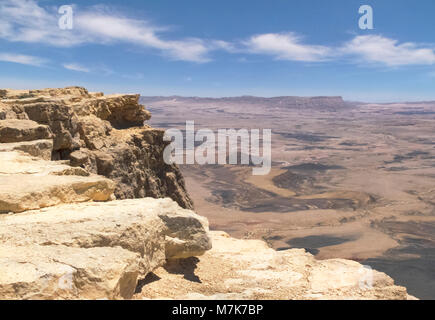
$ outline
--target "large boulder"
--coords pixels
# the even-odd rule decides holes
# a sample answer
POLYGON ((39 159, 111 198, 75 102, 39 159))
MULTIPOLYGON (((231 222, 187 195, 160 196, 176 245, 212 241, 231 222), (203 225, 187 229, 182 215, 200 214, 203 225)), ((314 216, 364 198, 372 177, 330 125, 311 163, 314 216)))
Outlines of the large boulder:
POLYGON ((208 234, 209 227, 208 224, 208 220, 204 217, 199 216, 190 210, 180 210, 176 211, 162 213, 158 215, 164 222, 167 228, 165 235, 165 240, 166 244, 165 249, 167 259, 181 259, 204 254, 208 250, 212 248, 212 244, 208 234))
POLYGON ((86 249, 62 246, 32 245, 15 247, 0 245, 0 299, 114 299, 131 298, 135 290, 138 276, 138 263, 137 254, 118 247, 114 248, 100 247, 86 249))
POLYGON ((192 211, 180 208, 175 202, 168 198, 164 199, 144 198, 146 199, 117 200, 108 202, 78 203, 47 208, 14 215, 0 216, 0 242, 5 243, 17 243, 21 245, 34 244, 46 244, 85 247, 107 246, 111 247, 120 246, 128 250, 141 254, 146 260, 144 264, 144 273, 148 272, 156 266, 161 264, 164 259, 184 258, 200 255, 211 248, 211 241, 208 236, 208 223, 206 218, 199 216, 192 211), (174 246, 174 242, 180 245, 174 246))
POLYGON ((111 200, 114 189, 114 183, 110 180, 96 175, 87 177, 72 175, 50 175, 44 176, 15 174, 10 176, 0 176, 0 213, 19 212, 53 206, 64 203, 69 203, 89 201, 106 201, 111 200))
POLYGON ((0 120, 0 143, 10 143, 43 139, 50 139, 52 135, 49 127, 30 120, 8 119, 10 120, 0 120))
POLYGON ((185 257, 202 254, 211 247, 208 237, 208 225, 205 219, 188 210, 183 209, 170 199, 146 199, 119 200, 108 202, 93 202, 68 204, 11 215, 0 215, 0 298, 7 299, 62 299, 131 298, 137 286, 137 281, 176 256, 185 257), (173 241, 187 244, 168 251, 173 241), (173 226, 177 216, 181 226, 173 226))
POLYGON ((138 103, 139 99, 139 95, 135 94, 125 95, 116 95, 94 97, 96 99, 91 99, 82 104, 75 106, 76 113, 80 116, 94 115, 103 120, 108 120, 115 128, 125 128, 135 126, 143 126, 145 120, 149 120, 151 116, 150 112, 146 110, 143 106, 138 103))
POLYGON ((46 160, 50 160, 52 155, 53 145, 53 140, 42 139, 44 140, 37 140, 21 142, 9 143, 4 143, 0 144, 0 152, 21 151, 29 155, 46 160))

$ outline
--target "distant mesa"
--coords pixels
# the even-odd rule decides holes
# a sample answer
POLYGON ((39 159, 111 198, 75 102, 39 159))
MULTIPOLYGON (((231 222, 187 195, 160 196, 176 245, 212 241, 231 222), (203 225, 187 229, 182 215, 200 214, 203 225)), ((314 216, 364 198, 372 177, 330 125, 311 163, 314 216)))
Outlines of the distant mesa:
POLYGON ((210 98, 204 97, 161 96, 141 96, 141 103, 149 103, 166 101, 182 103, 213 103, 246 104, 252 104, 265 105, 277 108, 311 108, 334 109, 338 109, 350 107, 350 103, 345 102, 341 96, 327 96, 305 97, 290 96, 268 97, 245 96, 233 97, 210 98))

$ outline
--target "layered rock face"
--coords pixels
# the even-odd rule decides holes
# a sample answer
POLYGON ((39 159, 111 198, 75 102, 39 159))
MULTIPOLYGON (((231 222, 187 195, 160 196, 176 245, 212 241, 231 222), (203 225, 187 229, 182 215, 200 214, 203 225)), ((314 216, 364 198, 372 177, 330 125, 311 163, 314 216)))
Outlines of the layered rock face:
POLYGON ((374 271, 366 276, 360 263, 346 260, 317 261, 313 256, 299 249, 276 252, 260 241, 234 239, 221 232, 210 232, 207 219, 179 206, 191 207, 178 167, 163 165, 159 159, 163 148, 162 132, 148 128, 128 127, 138 120, 142 121, 150 115, 137 104, 137 96, 113 96, 105 99, 101 94, 91 94, 80 87, 37 91, 1 91, 0 119, 0 299, 147 299, 151 298, 206 299, 407 299, 406 289, 395 285, 387 275, 374 271), (125 199, 148 195, 158 198, 125 199))
MULTIPOLYGON (((183 177, 176 165, 168 165, 163 162, 163 151, 167 143, 163 141, 164 132, 144 126, 144 122, 150 118, 150 113, 138 103, 139 95, 113 95, 105 96, 101 93, 91 93, 81 87, 70 87, 70 88, 20 91, 14 90, 3 90, 0 99, 0 143, 13 143, 18 141, 29 141, 49 139, 53 135, 52 160, 70 160, 70 164, 111 179, 116 182, 115 196, 119 199, 127 199, 149 197, 159 198, 169 197, 175 200, 182 207, 192 209, 193 204, 185 189, 183 177)), ((21 146, 28 149, 33 147, 21 146)))
POLYGON ((90 173, 82 168, 69 166, 67 161, 51 161, 45 159, 45 150, 54 144, 39 143, 42 140, 28 141, 27 136, 17 132, 15 142, 0 144, 0 299, 132 299, 139 280, 155 269, 174 259, 198 256, 211 248, 207 220, 182 207, 169 198, 160 199, 146 198, 142 199, 114 200, 115 182, 102 176, 90 173), (34 147, 29 149, 29 143, 34 147))

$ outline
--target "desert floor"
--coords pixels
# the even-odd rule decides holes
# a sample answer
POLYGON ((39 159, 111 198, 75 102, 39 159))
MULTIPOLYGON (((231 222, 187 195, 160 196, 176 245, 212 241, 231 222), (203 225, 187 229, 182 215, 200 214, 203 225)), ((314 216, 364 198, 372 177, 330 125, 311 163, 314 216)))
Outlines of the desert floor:
POLYGON ((209 218, 211 230, 224 230, 234 237, 263 239, 275 249, 304 248, 320 259, 333 258, 352 259, 369 265, 392 276, 398 284, 406 286, 411 294, 421 298, 435 299, 435 103, 381 104, 350 103, 346 106, 337 108, 284 105, 252 99, 246 100, 170 98, 148 99, 144 97, 143 102, 154 115, 150 123, 154 127, 184 129, 186 120, 195 120, 195 129, 244 128, 272 129, 272 170, 268 176, 252 176, 252 167, 239 165, 181 165, 188 190, 194 201, 196 212, 209 218))

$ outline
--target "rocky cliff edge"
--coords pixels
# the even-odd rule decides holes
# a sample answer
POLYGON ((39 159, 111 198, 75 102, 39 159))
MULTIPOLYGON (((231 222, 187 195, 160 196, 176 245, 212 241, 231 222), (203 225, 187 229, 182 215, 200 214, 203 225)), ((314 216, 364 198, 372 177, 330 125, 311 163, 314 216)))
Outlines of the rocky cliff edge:
POLYGON ((319 261, 303 250, 295 249, 277 252, 261 241, 233 239, 223 232, 209 231, 207 219, 194 213, 177 166, 167 166, 162 162, 163 132, 142 125, 151 116, 138 102, 138 95, 104 95, 100 93, 90 93, 82 88, 72 88, 22 91, 0 90, 0 299, 410 299, 405 288, 394 285, 394 281, 384 273, 368 270, 357 262, 339 259, 319 261))

